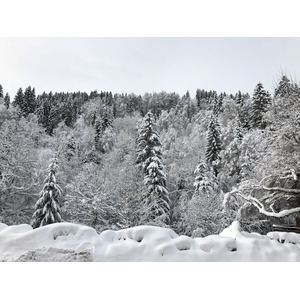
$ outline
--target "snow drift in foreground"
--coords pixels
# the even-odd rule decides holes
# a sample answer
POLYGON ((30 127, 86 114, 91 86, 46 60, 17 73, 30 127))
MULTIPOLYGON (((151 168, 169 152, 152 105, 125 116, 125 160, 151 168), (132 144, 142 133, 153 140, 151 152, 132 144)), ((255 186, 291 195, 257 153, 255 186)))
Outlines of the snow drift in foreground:
POLYGON ((28 224, 10 226, 0 223, 0 261, 111 261, 115 262, 122 261, 129 261, 133 262, 142 261, 219 261, 300 261, 300 235, 293 233, 271 232, 266 235, 254 233, 241 232, 239 223, 235 221, 219 235, 213 235, 202 238, 193 238, 186 236, 179 236, 171 229, 149 226, 139 226, 117 231, 107 230, 99 234, 91 227, 69 223, 57 223, 34 229, 28 224))

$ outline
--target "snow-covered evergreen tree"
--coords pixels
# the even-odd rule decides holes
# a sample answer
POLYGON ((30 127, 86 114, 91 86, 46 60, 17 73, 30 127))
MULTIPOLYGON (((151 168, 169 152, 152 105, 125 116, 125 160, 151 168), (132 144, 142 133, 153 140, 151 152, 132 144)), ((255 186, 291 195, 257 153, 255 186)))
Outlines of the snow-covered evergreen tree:
POLYGON ((0 85, 0 98, 3 98, 3 88, 1 84, 0 85))
POLYGON ((10 97, 8 93, 7 92, 4 98, 4 104, 7 109, 9 108, 10 104, 10 97))
POLYGON ((32 217, 31 224, 33 228, 35 228, 54 223, 62 221, 60 205, 59 204, 62 192, 61 187, 57 184, 55 176, 58 168, 58 163, 55 157, 51 159, 49 167, 49 171, 48 175, 45 180, 43 189, 40 194, 40 198, 38 200, 35 205, 35 211, 32 217))
POLYGON ((162 155, 161 147, 162 147, 160 139, 158 133, 154 129, 154 123, 153 114, 149 111, 144 118, 138 133, 138 137, 136 141, 137 145, 136 151, 137 153, 137 159, 136 161, 143 169, 145 173, 148 165, 145 165, 147 159, 152 156, 156 156, 161 159, 162 155))
POLYGON ((59 123, 61 112, 61 110, 58 104, 59 103, 54 103, 57 101, 53 96, 52 100, 51 98, 47 101, 51 102, 49 104, 50 109, 49 112, 47 119, 46 126, 46 131, 49 135, 53 135, 53 132, 59 123))
POLYGON ((274 113, 270 114, 269 118, 273 125, 278 128, 282 127, 282 122, 295 122, 294 118, 299 116, 298 111, 299 88, 296 83, 292 82, 286 75, 283 75, 277 86, 274 91, 274 98, 273 102, 274 106, 274 113), (274 114, 276 116, 274 119, 274 114))
POLYGON ((240 141, 242 141, 244 133, 243 131, 244 131, 242 127, 242 125, 239 119, 237 118, 234 125, 235 125, 234 131, 235 137, 236 138, 240 141))
POLYGON ((243 99, 241 91, 239 90, 237 94, 235 96, 235 100, 238 105, 241 106, 243 105, 243 99))
POLYGON ((148 192, 143 202, 142 220, 147 222, 151 221, 155 223, 160 222, 167 224, 169 223, 169 195, 168 191, 166 187, 166 178, 161 161, 157 156, 152 156, 147 159, 146 163, 148 166, 145 173, 144 182, 147 188, 148 192))
POLYGON ((113 131, 112 120, 109 116, 107 112, 104 112, 103 116, 101 117, 95 117, 94 127, 95 129, 95 134, 94 138, 95 144, 95 149, 101 152, 102 153, 106 153, 111 147, 111 145, 110 145, 113 141, 113 131))
POLYGON ((73 133, 70 138, 68 140, 67 147, 66 151, 65 156, 66 157, 68 161, 72 160, 72 159, 76 154, 76 143, 73 133))
POLYGON ((277 97, 283 98, 281 97, 289 97, 290 93, 291 95, 292 85, 290 81, 287 77, 286 75, 283 75, 281 79, 276 88, 275 87, 274 95, 275 99, 277 97))
POLYGON ((269 93, 264 89, 263 85, 259 82, 256 87, 253 94, 252 103, 250 111, 250 127, 253 129, 260 128, 258 129, 262 129, 266 126, 263 120, 263 113, 265 113, 268 109, 268 108, 271 103, 271 97, 269 93))
POLYGON ((215 177, 213 169, 202 160, 201 159, 195 170, 195 180, 194 185, 195 189, 194 194, 188 203, 186 211, 183 214, 182 219, 185 223, 185 234, 195 236, 205 236, 213 234, 217 234, 230 224, 230 218, 229 221, 222 210, 222 204, 220 194, 220 190, 217 178, 215 177))
POLYGON ((77 116, 78 112, 78 109, 75 96, 76 95, 70 94, 65 101, 64 109, 63 111, 63 115, 64 121, 67 126, 72 127, 76 121, 77 116))
POLYGON ((161 143, 158 133, 154 129, 154 122, 152 113, 148 112, 145 117, 141 126, 137 140, 137 163, 142 167, 144 174, 144 183, 147 188, 147 193, 142 204, 142 213, 141 222, 152 222, 158 224, 169 224, 169 194, 166 185, 166 176, 163 169, 164 169, 163 165, 161 161, 162 156, 161 143))
POLYGON ((195 176, 195 178, 194 187, 196 192, 200 192, 207 193, 212 192, 217 189, 218 185, 217 184, 217 180, 215 177, 213 172, 202 159, 200 161, 196 168, 194 172, 195 176))
POLYGON ((219 158, 219 154, 221 150, 220 128, 220 127, 216 116, 212 115, 211 118, 208 128, 207 137, 207 144, 205 156, 208 163, 211 164, 215 167, 216 162, 219 158))
POLYGON ((216 95, 213 100, 213 113, 215 116, 219 116, 219 115, 222 110, 223 102, 223 98, 224 98, 222 94, 219 96, 216 95))
POLYGON ((230 124, 227 129, 223 131, 222 137, 223 145, 222 149, 220 153, 220 163, 218 167, 220 171, 218 175, 222 191, 227 192, 229 187, 230 188, 240 182, 242 176, 241 175, 241 146, 245 130, 243 128, 237 116, 230 124))
POLYGON ((242 96, 244 98, 242 98, 243 100, 239 106, 238 104, 238 117, 241 127, 241 128, 249 130, 250 128, 250 114, 251 100, 250 96, 247 94, 246 94, 242 96))
POLYGON ((14 98, 13 106, 17 107, 17 105, 20 109, 23 106, 24 96, 22 88, 19 88, 14 98))
POLYGON ((30 86, 29 86, 25 89, 24 94, 22 105, 20 105, 21 111, 22 109, 22 113, 25 117, 29 114, 34 112, 36 108, 36 102, 35 89, 30 86))

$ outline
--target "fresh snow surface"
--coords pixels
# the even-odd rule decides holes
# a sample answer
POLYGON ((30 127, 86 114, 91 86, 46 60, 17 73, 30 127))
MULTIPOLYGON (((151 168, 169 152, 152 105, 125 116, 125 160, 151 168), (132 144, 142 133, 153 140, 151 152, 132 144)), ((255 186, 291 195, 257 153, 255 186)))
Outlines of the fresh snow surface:
POLYGON ((241 231, 239 222, 235 221, 219 235, 213 235, 202 238, 192 238, 184 235, 179 236, 171 229, 152 226, 139 226, 117 231, 107 230, 99 234, 91 227, 70 223, 57 223, 34 229, 28 224, 10 226, 0 223, 0 261, 111 261, 115 262, 126 261, 134 262, 139 261, 170 261, 174 262, 179 261, 287 261, 300 261, 300 235, 293 233, 271 232, 266 235, 261 235, 257 233, 249 233, 241 231))

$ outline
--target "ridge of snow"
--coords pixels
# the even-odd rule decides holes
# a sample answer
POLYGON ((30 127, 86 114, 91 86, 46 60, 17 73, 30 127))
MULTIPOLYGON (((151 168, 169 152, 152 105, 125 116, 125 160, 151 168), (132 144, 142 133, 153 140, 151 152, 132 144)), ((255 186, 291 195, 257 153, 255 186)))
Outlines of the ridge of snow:
POLYGON ((285 233, 273 232, 263 235, 256 233, 249 233, 241 231, 239 222, 235 221, 219 235, 213 235, 200 238, 193 238, 183 235, 179 236, 171 229, 147 225, 143 225, 116 231, 106 230, 99 234, 93 228, 82 225, 62 222, 48 225, 34 229, 28 224, 10 226, 0 223, 0 261, 109 261, 113 262, 124 261, 136 262, 141 261, 186 261, 282 261, 300 261, 300 235, 293 233, 285 233))

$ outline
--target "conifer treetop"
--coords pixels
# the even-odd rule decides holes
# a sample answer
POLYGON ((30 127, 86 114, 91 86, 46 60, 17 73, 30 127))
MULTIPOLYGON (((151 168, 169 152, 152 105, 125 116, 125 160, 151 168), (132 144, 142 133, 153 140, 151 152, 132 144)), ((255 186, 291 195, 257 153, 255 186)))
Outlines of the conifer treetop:
POLYGON ((32 217, 31 224, 33 228, 35 228, 49 224, 63 221, 62 220, 61 215, 61 210, 59 204, 60 199, 62 194, 62 188, 57 184, 55 174, 58 168, 58 162, 56 157, 53 157, 50 162, 48 169, 49 173, 48 174, 44 181, 44 185, 43 189, 40 194, 40 198, 38 200, 35 205, 35 211, 32 217))

